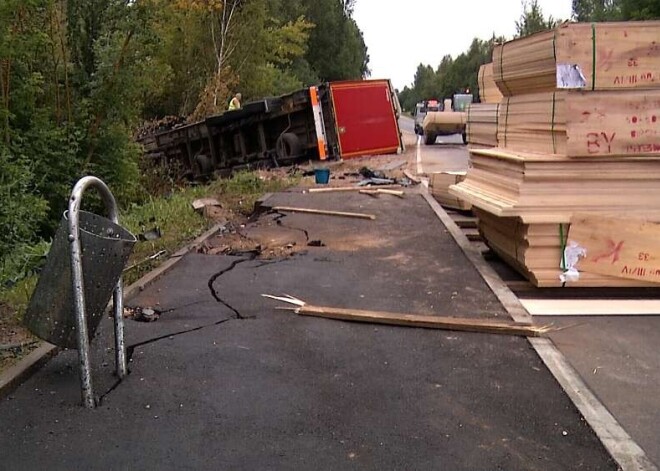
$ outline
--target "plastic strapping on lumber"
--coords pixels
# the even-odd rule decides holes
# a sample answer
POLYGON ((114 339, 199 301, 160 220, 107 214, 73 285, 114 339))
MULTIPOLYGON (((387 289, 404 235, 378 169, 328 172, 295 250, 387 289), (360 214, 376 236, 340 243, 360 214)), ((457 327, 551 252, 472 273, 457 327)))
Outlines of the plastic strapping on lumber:
POLYGON ((561 222, 559 225, 560 240, 561 254, 561 266, 562 270, 566 270, 566 259, 565 255, 566 243, 566 239, 564 236, 563 224, 561 222))
POLYGON ((467 136, 470 136, 471 132, 471 105, 468 105, 467 116, 466 132, 467 136))
POLYGON ((479 96, 482 101, 485 99, 485 90, 484 92, 485 84, 485 66, 481 66, 479 73, 479 96))
POLYGON ((596 39, 596 28, 595 23, 591 23, 592 31, 592 87, 592 91, 595 90, 596 72, 596 48, 597 44, 596 39))
POLYGON ((552 101, 552 113, 551 132, 553 148, 553 153, 556 154, 556 150, 555 127, 555 122, 556 100, 556 92, 553 92, 552 101))

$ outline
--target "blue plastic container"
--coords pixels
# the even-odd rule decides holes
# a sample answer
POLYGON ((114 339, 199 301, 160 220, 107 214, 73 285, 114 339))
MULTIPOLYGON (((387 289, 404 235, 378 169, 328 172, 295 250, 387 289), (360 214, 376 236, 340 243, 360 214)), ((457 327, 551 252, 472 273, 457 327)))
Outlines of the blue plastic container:
POLYGON ((330 170, 326 168, 320 168, 314 170, 316 184, 327 184, 329 183, 330 175, 330 170))

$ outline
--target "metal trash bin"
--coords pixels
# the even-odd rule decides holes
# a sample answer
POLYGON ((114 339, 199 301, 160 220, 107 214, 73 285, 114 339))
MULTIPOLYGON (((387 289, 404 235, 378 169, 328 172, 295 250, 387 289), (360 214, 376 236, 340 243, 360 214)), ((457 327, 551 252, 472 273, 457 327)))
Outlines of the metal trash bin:
MULTIPOLYGON (((84 287, 86 314, 89 338, 91 340, 98 326, 135 243, 137 239, 130 232, 106 218, 89 212, 79 211, 80 237, 82 252, 82 269, 85 282, 84 287)), ((24 322, 28 329, 39 337, 57 346, 77 349, 75 310, 73 296, 68 211, 64 215, 54 239, 45 265, 24 317, 24 322)))

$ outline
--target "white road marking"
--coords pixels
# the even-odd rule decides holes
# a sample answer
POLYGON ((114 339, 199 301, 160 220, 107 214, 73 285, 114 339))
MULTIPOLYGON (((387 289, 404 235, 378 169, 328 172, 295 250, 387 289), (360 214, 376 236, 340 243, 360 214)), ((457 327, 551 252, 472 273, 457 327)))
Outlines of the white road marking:
MULTIPOLYGON (((642 449, 624 429, 606 407, 590 389, 570 363, 549 338, 528 338, 529 342, 547 367, 596 434, 609 453, 623 471, 658 471, 658 469, 642 449)), ((491 266, 487 264, 453 220, 428 192, 421 192, 424 198, 469 259, 477 269, 485 281, 514 320, 518 322, 531 322, 531 317, 515 295, 499 277, 491 266)))
POLYGON ((421 136, 418 136, 417 139, 416 151, 417 173, 419 175, 423 174, 422 162, 421 155, 421 136))

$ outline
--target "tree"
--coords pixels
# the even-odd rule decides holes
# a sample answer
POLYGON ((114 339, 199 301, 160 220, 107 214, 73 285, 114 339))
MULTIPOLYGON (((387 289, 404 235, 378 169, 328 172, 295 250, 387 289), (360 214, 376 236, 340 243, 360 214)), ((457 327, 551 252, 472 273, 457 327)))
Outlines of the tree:
POLYGON ((647 20, 660 19, 660 1, 656 0, 620 0, 620 11, 621 19, 626 20, 647 20))
POLYGON ((351 15, 353 2, 339 2, 335 0, 303 0, 302 4, 305 8, 306 18, 316 25, 309 38, 309 46, 305 58, 321 81, 353 79, 359 79, 368 75, 368 52, 361 32, 351 15), (351 7, 346 10, 345 5, 351 7))
POLYGON ((572 0, 572 5, 573 17, 576 21, 585 22, 589 22, 610 21, 620 19, 620 5, 618 0, 572 0))
POLYGON ((542 31, 554 28, 557 23, 550 15, 546 20, 541 8, 537 0, 531 0, 528 4, 525 0, 523 4, 523 12, 520 18, 516 23, 516 37, 523 37, 542 31))

